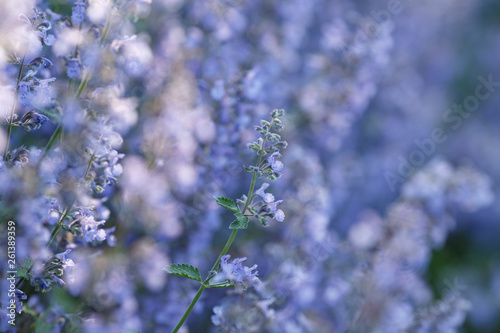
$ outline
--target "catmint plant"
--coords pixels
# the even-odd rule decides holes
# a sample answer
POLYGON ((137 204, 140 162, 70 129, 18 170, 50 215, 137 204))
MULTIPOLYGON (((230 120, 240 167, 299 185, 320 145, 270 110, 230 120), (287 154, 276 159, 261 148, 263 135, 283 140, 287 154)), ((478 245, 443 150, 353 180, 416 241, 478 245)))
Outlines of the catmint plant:
MULTIPOLYGON (((123 132, 108 106, 97 105, 97 92, 127 83, 120 77, 119 82, 104 80, 96 67, 101 65, 87 51, 91 49, 104 55, 103 59, 112 62, 117 59, 108 46, 115 40, 122 40, 123 27, 118 27, 110 34, 111 21, 117 16, 126 14, 120 11, 121 4, 110 1, 105 7, 102 3, 92 2, 94 11, 106 14, 101 22, 87 20, 86 9, 89 4, 85 1, 77 0, 70 16, 59 15, 48 9, 34 8, 31 14, 19 14, 17 23, 21 32, 19 46, 11 50, 9 67, 13 77, 12 101, 8 112, 4 112, 7 131, 5 150, 0 160, 0 213, 18 224, 19 231, 18 278, 16 285, 16 310, 19 315, 26 309, 23 315, 34 320, 42 311, 56 322, 65 315, 62 311, 33 306, 55 286, 64 287, 71 278, 71 272, 78 264, 70 258, 75 250, 105 245, 116 246, 115 227, 109 227, 110 210, 106 205, 122 172, 121 161, 125 154, 118 152, 123 140, 123 132), (31 143, 11 148, 21 137, 31 143), (46 142, 44 149, 32 146, 33 142, 46 142), (53 130, 48 142, 42 137, 53 130)), ((116 95, 114 101, 119 104, 122 96, 116 95)))
POLYGON ((199 0, 185 1, 119 0, 0 0, 0 272, 0 332, 157 332, 188 331, 183 324, 192 308, 203 314, 189 323, 189 331, 262 333, 329 332, 457 332, 465 320, 468 330, 498 331, 500 265, 483 250, 498 250, 498 208, 494 204, 500 181, 495 127, 500 83, 497 11, 494 1, 403 2, 398 6, 366 1, 354 3, 346 0, 286 1, 199 0), (6 221, 16 224, 16 281, 8 297, 6 235, 6 221), (258 117, 272 105, 287 105, 288 149, 281 139, 279 109, 260 123, 258 117), (239 146, 255 136, 249 146, 256 161, 240 167, 239 146), (237 230, 250 228, 229 252, 237 230), (251 173, 249 185, 238 181, 246 170, 251 173), (161 271, 166 270, 198 281, 189 282, 161 271), (15 328, 8 323, 9 311, 17 315, 15 328), (226 288, 223 296, 215 290, 201 294, 207 288, 226 288), (261 225, 276 227, 262 232, 261 225))
POLYGON ((172 332, 178 332, 205 289, 210 288, 226 288, 231 287, 243 291, 250 287, 260 284, 258 277, 257 265, 249 267, 243 265, 247 258, 237 258, 229 261, 230 257, 227 253, 233 242, 239 229, 248 229, 249 219, 253 217, 263 226, 267 227, 272 219, 283 222, 285 217, 284 212, 276 208, 283 200, 275 201, 273 194, 264 192, 269 187, 269 183, 263 183, 261 187, 254 192, 255 185, 258 178, 268 178, 274 181, 282 175, 283 163, 276 159, 280 157, 280 150, 287 147, 286 141, 281 140, 281 136, 275 132, 284 129, 280 118, 284 116, 284 110, 275 109, 271 113, 271 121, 261 120, 261 124, 254 129, 261 135, 255 142, 248 144, 249 148, 257 154, 257 161, 255 165, 245 166, 245 170, 253 174, 248 194, 235 201, 222 196, 215 197, 216 203, 235 214, 235 220, 228 226, 232 231, 224 247, 215 263, 205 279, 202 279, 199 269, 187 264, 171 264, 163 269, 171 274, 185 277, 199 282, 201 285, 193 299, 172 332))

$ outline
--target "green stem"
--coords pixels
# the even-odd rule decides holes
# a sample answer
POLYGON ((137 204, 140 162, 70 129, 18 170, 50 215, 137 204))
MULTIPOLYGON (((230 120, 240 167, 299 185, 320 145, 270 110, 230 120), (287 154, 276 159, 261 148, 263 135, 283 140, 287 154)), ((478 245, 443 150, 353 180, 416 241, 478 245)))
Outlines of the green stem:
POLYGON ((176 333, 180 329, 190 313, 193 308, 202 294, 206 287, 202 284, 198 290, 195 296, 189 305, 187 309, 182 317, 172 332, 172 333, 176 333))
MULTIPOLYGON (((209 272, 209 276, 205 279, 191 302, 176 326, 172 332, 172 333, 176 333, 180 329, 203 292, 206 288, 205 283, 213 276, 209 272)), ((234 229, 232 232, 218 258, 212 268, 210 272, 216 271, 221 261, 221 258, 227 253, 233 242, 239 229, 234 229)), ((248 194, 243 210, 243 214, 250 204, 254 189, 257 177, 257 174, 254 173, 253 175, 248 194)))
POLYGON ((76 200, 75 198, 69 206, 68 205, 64 213, 58 222, 56 226, 52 232, 49 240, 47 244, 47 247, 49 247, 51 243, 55 238, 57 234, 58 231, 64 222, 64 221, 68 215, 76 200))
POLYGON ((62 131, 62 127, 61 123, 60 123, 52 135, 47 144, 42 155, 39 159, 37 163, 37 170, 40 165, 42 161, 46 156, 50 150, 52 146, 61 133, 62 131))
MULTIPOLYGON (((215 271, 218 267, 221 261, 221 258, 226 254, 233 242, 235 238, 238 231, 238 229, 234 229, 231 234, 226 243, 218 258, 213 266, 211 270, 211 272, 215 271)), ((202 283, 206 283, 209 279, 211 277, 209 273, 209 277, 202 283)))
MULTIPOLYGON (((202 283, 195 296, 172 332, 172 333, 176 333, 180 329, 187 318, 203 292, 207 288, 204 283, 207 282, 211 276, 210 277, 210 273, 208 278, 202 283)), ((212 267, 211 272, 216 270, 220 262, 222 257, 226 254, 234 240, 239 229, 234 229, 231 234, 219 256, 216 262, 212 267)))
POLYGON ((75 98, 78 99, 82 94, 86 87, 90 77, 91 73, 90 69, 88 69, 85 74, 84 77, 81 82, 75 95, 75 98))
POLYGON ((110 8, 105 26, 103 30, 103 32, 101 36, 100 42, 101 46, 104 42, 109 32, 111 24, 112 8, 110 8))
POLYGON ((15 90, 15 97, 14 99, 9 122, 7 136, 6 146, 4 154, 4 160, 6 160, 7 154, 9 149, 11 132, 12 132, 12 125, 14 117, 15 109, 16 109, 19 90, 19 84, 21 79, 22 71, 28 47, 28 45, 26 45, 26 46, 22 61, 21 61, 18 73, 17 82, 15 90))
POLYGON ((88 164, 83 178, 85 182, 87 179, 88 173, 91 167, 93 161, 95 157, 95 152, 94 150, 93 154, 92 154, 88 164))

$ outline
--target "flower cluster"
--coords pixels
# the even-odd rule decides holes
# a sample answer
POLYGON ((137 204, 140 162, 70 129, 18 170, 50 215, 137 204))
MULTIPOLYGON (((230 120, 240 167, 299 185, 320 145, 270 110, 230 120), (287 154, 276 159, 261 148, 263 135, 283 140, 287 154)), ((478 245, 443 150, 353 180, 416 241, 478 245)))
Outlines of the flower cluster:
POLYGON ((244 266, 241 264, 247 260, 247 257, 233 259, 232 262, 229 262, 230 255, 224 255, 221 259, 220 267, 220 271, 215 276, 211 278, 210 283, 212 285, 225 285, 229 284, 243 290, 260 283, 260 280, 257 278, 258 272, 256 271, 257 265, 250 267, 244 266))
MULTIPOLYGON (((500 192, 496 133, 499 78, 498 9, 494 0, 382 3, 339 0, 289 1, 193 0, 158 1, 144 0, 18 0, 0 2, 0 235, 4 235, 6 221, 16 222, 16 283, 14 295, 0 294, 0 331, 171 332, 201 287, 207 289, 181 328, 195 333, 214 329, 224 332, 456 332, 466 320, 468 330, 498 332, 500 264, 483 253, 498 251, 499 208, 492 204, 500 192), (6 308, 15 302, 16 326, 11 328, 6 308), (186 280, 164 273, 163 267, 175 267, 186 280), (389 185, 386 174, 398 170, 398 183, 389 185), (234 241, 223 255, 220 250, 230 232, 234 241), (270 228, 263 230, 247 224, 251 219, 270 228)), ((0 270, 8 271, 6 255, 1 251, 0 270)), ((9 290, 6 279, 1 280, 0 290, 9 290)))
POLYGON ((279 222, 283 222, 285 217, 284 213, 281 209, 277 209, 278 205, 282 204, 283 200, 277 200, 276 202, 274 196, 270 193, 263 192, 269 187, 269 183, 263 183, 261 187, 255 192, 256 196, 260 196, 262 201, 250 207, 249 206, 249 210, 264 226, 268 226, 266 218, 269 217, 276 219, 279 222))
MULTIPOLYGON (((0 43, 8 57, 1 56, 2 109, 0 116, 5 119, 6 131, 0 130, 2 156, 0 164, 0 209, 2 217, 17 222, 19 235, 19 250, 17 260, 21 274, 17 282, 17 312, 24 318, 20 330, 27 329, 41 312, 46 314, 46 320, 61 328, 66 314, 57 307, 45 309, 46 303, 54 296, 49 292, 56 286, 72 289, 79 280, 70 274, 78 265, 85 265, 85 259, 72 260, 82 251, 107 244, 113 247, 116 243, 108 199, 113 195, 112 185, 116 184, 123 170, 120 161, 126 156, 119 151, 123 141, 122 136, 130 129, 124 127, 111 106, 103 103, 99 93, 104 90, 116 90, 113 101, 117 105, 134 99, 116 87, 124 87, 129 84, 123 71, 112 64, 125 59, 109 46, 123 40, 130 31, 128 16, 121 3, 112 1, 97 2, 76 0, 70 16, 54 13, 43 1, 35 6, 32 0, 22 0, 16 9, 2 3, 2 12, 17 18, 0 24, 2 31, 8 24, 14 33, 0 43), (116 68, 110 77, 102 68, 116 68)), ((2 316, 0 331, 6 330, 2 316)), ((133 101, 129 113, 136 113, 133 101)))
POLYGON ((287 142, 282 140, 280 135, 271 130, 281 131, 284 127, 280 119, 284 114, 284 110, 275 109, 271 113, 272 121, 261 120, 261 125, 255 127, 255 130, 262 135, 254 142, 247 145, 251 150, 256 152, 259 157, 257 165, 245 167, 247 171, 257 173, 259 177, 265 177, 274 180, 282 176, 280 172, 283 168, 283 163, 277 159, 281 157, 280 150, 287 148, 287 142), (267 141, 271 143, 269 146, 266 146, 267 141))

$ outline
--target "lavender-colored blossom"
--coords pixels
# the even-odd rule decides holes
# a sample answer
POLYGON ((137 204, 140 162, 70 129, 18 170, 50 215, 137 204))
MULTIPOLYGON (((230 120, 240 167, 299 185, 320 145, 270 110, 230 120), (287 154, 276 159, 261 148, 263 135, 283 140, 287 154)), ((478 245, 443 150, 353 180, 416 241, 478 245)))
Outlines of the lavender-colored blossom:
POLYGON ((72 9, 72 12, 71 19, 75 24, 79 24, 83 22, 85 18, 85 3, 80 0, 76 0, 72 9))
POLYGON ((280 209, 278 209, 275 213, 274 218, 279 222, 283 222, 285 217, 285 216, 284 212, 280 209))
POLYGON ((219 101, 225 96, 224 81, 220 80, 218 80, 214 83, 214 87, 210 91, 212 98, 218 101, 219 101))
POLYGON ((95 221, 94 216, 90 215, 87 215, 82 217, 80 221, 82 234, 83 238, 86 242, 92 242, 96 240, 100 242, 106 239, 106 232, 102 229, 97 228, 105 223, 105 220, 99 221, 95 221))
POLYGON ((42 114, 38 113, 33 110, 32 110, 23 115, 19 123, 21 127, 23 127, 27 132, 38 129, 45 123, 50 119, 42 114))
POLYGON ((274 201, 274 197, 271 193, 267 193, 263 192, 269 187, 269 184, 267 183, 263 183, 261 187, 257 190, 255 191, 255 195, 256 194, 262 198, 266 203, 270 203, 274 201))
POLYGON ((16 312, 19 314, 23 313, 22 312, 23 304, 22 300, 27 300, 27 295, 22 291, 18 289, 15 289, 16 305, 16 312))
POLYGON ((234 285, 242 287, 244 289, 259 284, 260 280, 257 278, 258 272, 256 271, 257 265, 250 267, 244 266, 241 264, 247 260, 247 257, 233 259, 232 262, 229 262, 230 255, 224 255, 221 259, 220 266, 221 270, 216 276, 212 278, 211 283, 216 284, 228 280, 234 285))
POLYGON ((67 74, 68 78, 75 79, 79 77, 80 73, 80 66, 79 61, 77 58, 73 58, 69 60, 68 59, 67 70, 67 74))
POLYGON ((282 156, 277 152, 274 153, 269 156, 271 157, 268 157, 268 161, 270 164, 273 170, 278 172, 282 170, 284 165, 283 164, 281 161, 277 160, 276 159, 276 158, 282 156))
POLYGON ((23 81, 19 83, 18 90, 18 94, 19 102, 24 105, 29 105, 32 94, 30 90, 30 83, 25 81, 23 81))
MULTIPOLYGON (((62 331, 72 328, 86 332, 170 332, 199 286, 196 282, 160 274, 161 266, 178 260, 197 266, 204 276, 219 253, 230 213, 213 209, 212 194, 225 192, 241 209, 249 202, 243 215, 268 227, 272 220, 288 222, 267 230, 250 225, 245 237, 237 236, 230 250, 260 261, 259 284, 254 267, 245 267, 243 260, 225 258, 208 284, 236 286, 224 293, 208 287, 181 330, 200 331, 213 305, 212 329, 227 332, 459 332, 466 317, 471 331, 498 331, 499 263, 481 260, 484 249, 497 250, 499 208, 492 204, 499 191, 497 130, 499 51, 495 1, 402 2, 400 7, 383 8, 367 1, 353 3, 345 0, 233 1, 75 0, 65 7, 54 1, 0 1, 0 83, 0 220, 16 222, 16 269, 27 276, 17 279, 16 310, 30 309, 16 317, 17 331, 62 331), (85 317, 62 306, 67 290, 84 309, 85 317), (256 177, 257 190, 250 197, 242 164, 257 162, 245 169, 256 177), (465 286, 446 283, 456 276, 466 281, 465 286), (274 181, 271 195, 268 182, 258 187, 261 177, 274 181), (456 253, 471 253, 455 265, 456 253), (252 156, 242 147, 249 141, 252 156)), ((0 332, 11 329, 2 310, 0 332)), ((5 310, 10 301, 5 293, 0 299, 0 308, 5 310)), ((0 270, 8 271, 7 260, 0 260, 0 270)))
POLYGON ((67 258, 68 254, 72 251, 70 249, 66 250, 66 251, 55 255, 55 257, 61 260, 62 261, 62 265, 64 269, 69 268, 71 268, 70 269, 75 267, 75 264, 73 260, 69 258, 67 258))
POLYGON ((277 201, 268 203, 267 206, 267 207, 271 212, 275 213, 277 210, 277 205, 279 205, 283 203, 283 200, 279 200, 277 201))

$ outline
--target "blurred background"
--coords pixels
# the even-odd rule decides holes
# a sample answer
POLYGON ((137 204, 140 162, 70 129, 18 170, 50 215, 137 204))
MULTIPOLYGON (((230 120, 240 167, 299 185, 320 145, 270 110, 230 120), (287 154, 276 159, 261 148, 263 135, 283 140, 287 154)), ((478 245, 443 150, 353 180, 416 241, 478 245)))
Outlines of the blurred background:
MULTIPOLYGON (((86 195, 106 213, 99 215, 106 223, 107 242, 83 242, 61 233, 50 251, 56 254, 72 249, 68 256, 77 265, 64 271, 64 286, 54 286, 42 294, 26 282, 23 314, 18 316, 18 331, 167 332, 173 328, 197 290, 196 283, 161 271, 169 263, 190 263, 206 275, 229 235, 230 215, 214 203, 214 194, 236 199, 247 193, 251 177, 242 167, 256 162, 246 144, 259 137, 253 128, 275 108, 285 109, 283 138, 289 145, 283 152, 284 174, 267 189, 278 199, 283 199, 284 223, 273 221, 268 229, 252 221, 248 230, 239 233, 230 251, 232 258, 247 257, 248 267, 257 264, 262 285, 241 295, 224 289, 207 289, 183 328, 183 332, 500 332, 499 164, 500 42, 500 3, 494 0, 388 1, 161 0, 88 1, 82 32, 104 26, 105 16, 111 13, 108 41, 98 53, 91 43, 80 45, 81 68, 96 68, 81 99, 68 99, 65 51, 66 26, 51 18, 56 42, 40 51, 55 64, 45 78, 56 77, 52 98, 60 100, 59 117, 43 112, 51 119, 34 133, 14 129, 10 146, 43 148, 61 121, 65 132, 45 161, 58 183, 73 170, 85 171, 63 157, 86 148, 78 143, 107 132, 86 117, 103 111, 107 125, 121 138, 111 145, 120 154, 118 180, 86 195)), ((49 235, 54 226, 42 217, 26 213, 42 190, 28 192, 30 164, 14 175, 3 172, 1 218, 16 220, 19 261, 41 251, 35 240, 49 235), (44 230, 32 235, 29 230, 34 225, 44 230)), ((59 22, 72 15, 73 1, 55 0, 34 3, 38 8, 62 15, 59 22)), ((4 84, 15 84, 17 70, 2 57, 4 84)), ((16 9, 3 4, 15 21, 21 8, 29 17, 31 1, 16 9)), ((1 126, 0 142, 5 142, 7 126, 1 126)), ((56 189, 54 195, 64 199, 64 189, 56 189)), ((2 43, 6 55, 10 44, 2 43)), ((1 30, 8 35, 7 22, 1 30)))

